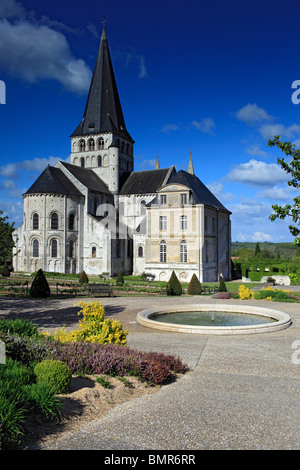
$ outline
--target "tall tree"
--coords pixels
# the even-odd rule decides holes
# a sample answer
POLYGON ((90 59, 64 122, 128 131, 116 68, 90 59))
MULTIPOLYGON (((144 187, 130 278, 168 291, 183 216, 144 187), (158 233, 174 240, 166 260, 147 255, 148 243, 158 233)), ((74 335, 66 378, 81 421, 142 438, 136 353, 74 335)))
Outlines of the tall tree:
POLYGON ((255 252, 255 256, 259 255, 261 252, 260 247, 258 242, 256 243, 255 252))
MULTIPOLYGON (((300 150, 296 149, 295 145, 288 142, 284 142, 280 141, 280 136, 275 136, 273 140, 268 140, 268 147, 276 147, 282 151, 288 157, 289 157, 287 162, 284 158, 278 158, 277 161, 284 171, 292 177, 288 182, 289 186, 299 189, 300 187, 300 150)), ((276 219, 284 219, 287 217, 291 217, 292 224, 289 225, 290 233, 295 237, 294 244, 300 246, 300 227, 299 229, 300 221, 300 194, 293 199, 293 204, 287 204, 283 206, 280 206, 276 204, 271 206, 275 212, 269 216, 270 220, 273 221, 276 219)))
POLYGON ((11 224, 7 222, 8 216, 3 216, 3 212, 4 211, 0 210, 0 265, 4 265, 4 263, 12 260, 13 254, 13 249, 15 245, 14 240, 13 242, 12 234, 14 230, 14 223, 11 224))

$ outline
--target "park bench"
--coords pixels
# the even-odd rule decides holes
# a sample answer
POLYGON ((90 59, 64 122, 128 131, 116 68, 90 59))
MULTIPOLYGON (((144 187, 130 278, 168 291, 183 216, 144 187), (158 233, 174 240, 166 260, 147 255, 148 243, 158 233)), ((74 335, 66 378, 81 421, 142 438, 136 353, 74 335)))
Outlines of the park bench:
POLYGON ((5 282, 0 284, 0 291, 8 291, 9 293, 16 294, 28 295, 29 294, 28 281, 24 281, 26 282, 5 282))
POLYGON ((201 293, 205 295, 206 294, 213 294, 219 292, 219 290, 218 286, 213 286, 215 287, 209 286, 202 286, 202 291, 201 293))
POLYGON ((109 294, 109 296, 113 297, 113 290, 111 286, 107 284, 89 284, 88 287, 88 295, 92 297, 96 294, 109 294))
POLYGON ((77 296, 75 295, 88 289, 83 285, 79 286, 74 283, 56 283, 56 295, 64 295, 64 294, 68 295, 72 295, 77 296))

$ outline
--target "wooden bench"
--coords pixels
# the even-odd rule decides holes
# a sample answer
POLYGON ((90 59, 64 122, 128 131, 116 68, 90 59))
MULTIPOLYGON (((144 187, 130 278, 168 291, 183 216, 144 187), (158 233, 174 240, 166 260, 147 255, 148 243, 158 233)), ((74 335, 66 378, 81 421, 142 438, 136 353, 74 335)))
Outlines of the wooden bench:
POLYGON ((74 283, 56 283, 56 295, 64 295, 62 294, 72 295, 76 296, 76 294, 87 290, 87 287, 81 285, 79 286, 74 283))
POLYGON ((28 281, 23 282, 25 283, 19 282, 12 282, 0 283, 0 291, 8 291, 9 293, 16 294, 28 295, 29 294, 28 281))
POLYGON ((202 291, 201 293, 205 295, 206 294, 213 294, 219 292, 219 288, 216 286, 213 287, 209 286, 202 286, 202 291))
POLYGON ((88 287, 88 295, 92 297, 95 295, 93 294, 109 294, 109 296, 113 297, 113 290, 111 286, 107 284, 89 284, 88 287))

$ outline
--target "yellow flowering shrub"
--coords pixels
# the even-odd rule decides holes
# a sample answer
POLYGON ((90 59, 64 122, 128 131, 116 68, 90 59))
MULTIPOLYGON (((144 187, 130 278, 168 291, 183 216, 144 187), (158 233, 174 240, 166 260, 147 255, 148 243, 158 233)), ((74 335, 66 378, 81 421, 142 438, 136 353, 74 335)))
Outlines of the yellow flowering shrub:
POLYGON ((100 302, 92 302, 88 303, 80 302, 76 305, 81 307, 81 309, 78 313, 78 315, 82 315, 82 319, 79 322, 79 329, 68 332, 65 327, 63 327, 54 333, 54 339, 63 342, 78 342, 82 341, 86 342, 103 344, 110 343, 118 344, 126 346, 127 340, 128 330, 124 331, 120 321, 111 319, 105 319, 105 310, 103 306, 100 302))
POLYGON ((239 298, 243 300, 245 300, 252 299, 254 296, 254 292, 250 290, 250 289, 243 285, 241 285, 238 292, 239 294, 239 298))

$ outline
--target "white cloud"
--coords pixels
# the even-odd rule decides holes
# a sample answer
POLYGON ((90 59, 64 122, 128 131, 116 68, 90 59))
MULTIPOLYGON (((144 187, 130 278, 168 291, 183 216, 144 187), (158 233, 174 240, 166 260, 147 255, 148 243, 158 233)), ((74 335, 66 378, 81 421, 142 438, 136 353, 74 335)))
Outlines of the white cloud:
POLYGON ((179 126, 177 124, 173 124, 169 123, 171 124, 167 124, 162 127, 161 131, 165 133, 168 133, 172 131, 176 131, 179 130, 179 126))
POLYGON ((261 122, 266 121, 271 121, 275 118, 274 117, 268 114, 264 109, 259 107, 255 104, 251 104, 249 103, 246 105, 238 111, 235 114, 237 118, 238 119, 248 124, 249 125, 254 125, 261 122))
POLYGON ((264 187, 262 186, 271 187, 277 184, 287 182, 288 178, 284 171, 282 170, 280 166, 274 163, 268 164, 264 162, 251 159, 249 162, 240 164, 233 168, 227 176, 227 178, 231 181, 247 184, 251 186, 258 187, 264 187))
POLYGON ((65 159, 60 158, 51 156, 47 158, 35 158, 31 160, 25 160, 20 162, 12 163, 7 164, 0 167, 0 175, 6 178, 10 178, 15 179, 19 176, 22 169, 31 173, 35 172, 39 173, 43 171, 48 165, 53 166, 59 161, 64 161, 69 162, 70 156, 65 159))
POLYGON ((209 184, 206 184, 207 188, 214 194, 216 198, 220 200, 222 203, 235 200, 237 198, 230 192, 225 192, 224 190, 224 186, 225 185, 220 182, 213 182, 209 184))
POLYGON ((273 239, 273 238, 270 234, 259 231, 256 231, 252 236, 252 241, 258 241, 256 242, 262 241, 260 242, 267 241, 272 241, 273 239))
POLYGON ((267 152, 264 151, 260 149, 261 148, 257 145, 252 145, 252 146, 246 149, 246 153, 252 156, 255 156, 263 158, 267 158, 268 156, 267 152))
POLYGON ((25 18, 25 10, 19 3, 12 0, 4 0, 4 4, 1 2, 0 9, 2 12, 0 23, 0 70, 12 75, 19 77, 30 83, 34 83, 40 80, 51 79, 58 81, 67 89, 78 93, 82 93, 88 90, 92 74, 86 63, 81 59, 76 59, 72 54, 66 38, 61 32, 54 30, 51 26, 41 24, 34 19, 30 21, 25 18), (18 18, 16 22, 9 21, 11 17, 18 18))
POLYGON ((261 136, 265 139, 273 139, 275 135, 279 135, 283 138, 292 139, 295 137, 300 136, 300 126, 296 124, 290 125, 292 126, 287 127, 281 124, 263 124, 260 128, 260 132, 261 136))
POLYGON ((258 192, 256 197, 263 199, 267 199, 273 202, 282 201, 289 201, 293 198, 298 194, 297 190, 288 186, 283 188, 276 186, 275 187, 266 189, 258 192))
POLYGON ((137 51, 133 48, 132 47, 128 53, 127 51, 126 58, 126 66, 127 66, 133 61, 137 61, 139 70, 138 77, 140 79, 144 78, 148 78, 148 74, 145 62, 145 57, 141 54, 137 53, 137 51))
POLYGON ((192 124, 192 126, 204 133, 208 133, 209 134, 214 135, 213 129, 215 128, 215 122, 209 117, 210 118, 205 118, 203 119, 199 122, 194 120, 191 124, 192 124))

